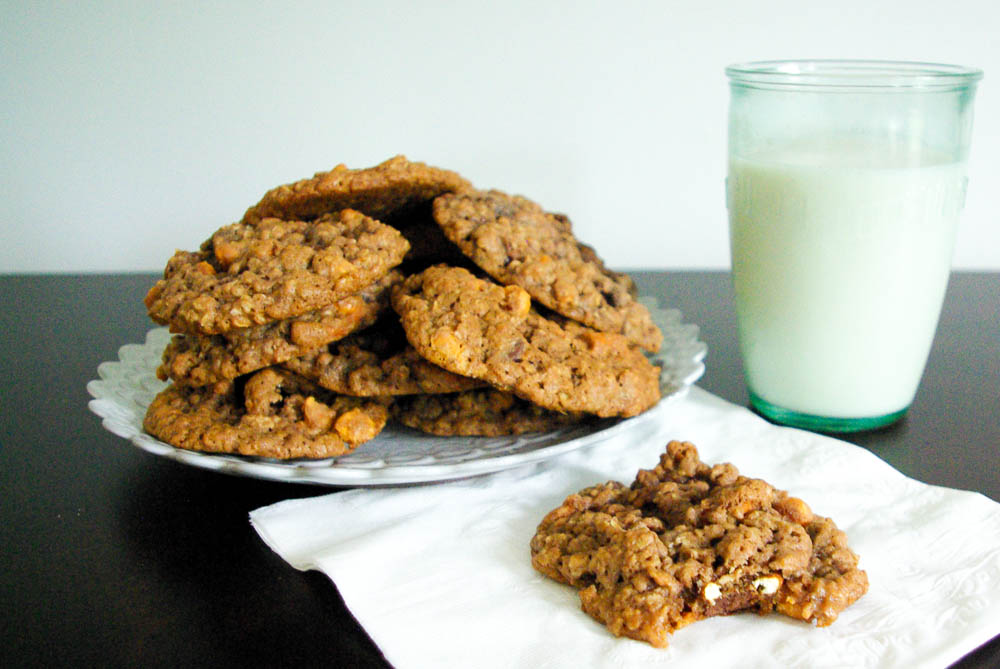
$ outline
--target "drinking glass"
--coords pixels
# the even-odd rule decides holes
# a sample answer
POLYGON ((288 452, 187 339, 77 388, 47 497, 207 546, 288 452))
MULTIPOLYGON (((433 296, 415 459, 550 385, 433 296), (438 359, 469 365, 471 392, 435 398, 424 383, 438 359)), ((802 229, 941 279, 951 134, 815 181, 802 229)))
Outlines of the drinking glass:
POLYGON ((946 288, 959 215, 964 205, 974 94, 983 72, 973 68, 927 63, 835 60, 797 60, 748 63, 727 67, 730 89, 727 196, 733 283, 741 352, 752 407, 772 421, 821 431, 848 432, 879 428, 899 420, 910 406, 923 373, 946 288))

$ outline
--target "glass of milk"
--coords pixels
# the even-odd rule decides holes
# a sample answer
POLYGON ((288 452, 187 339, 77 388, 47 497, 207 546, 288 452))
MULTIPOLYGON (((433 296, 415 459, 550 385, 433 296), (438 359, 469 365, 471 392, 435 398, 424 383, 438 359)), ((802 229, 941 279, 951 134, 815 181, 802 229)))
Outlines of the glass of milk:
POLYGON ((924 63, 814 60, 749 63, 727 67, 730 89, 727 203, 729 214, 733 282, 741 351, 752 406, 775 422, 822 431, 847 432, 873 429, 899 421, 911 404, 925 366, 944 296, 959 215, 963 208, 974 93, 983 72, 972 68, 924 63))

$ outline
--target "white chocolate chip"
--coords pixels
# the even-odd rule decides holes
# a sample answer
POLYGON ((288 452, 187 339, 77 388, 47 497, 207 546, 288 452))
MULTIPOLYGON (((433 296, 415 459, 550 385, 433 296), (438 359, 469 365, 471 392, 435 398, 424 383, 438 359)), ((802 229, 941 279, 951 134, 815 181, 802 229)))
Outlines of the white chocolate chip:
POLYGON ((766 576, 755 579, 752 583, 757 592, 764 595, 771 595, 778 591, 780 584, 780 577, 776 576, 766 576))
POLYGON ((714 604, 715 600, 721 596, 721 589, 717 583, 708 583, 703 590, 703 596, 710 604, 714 604))

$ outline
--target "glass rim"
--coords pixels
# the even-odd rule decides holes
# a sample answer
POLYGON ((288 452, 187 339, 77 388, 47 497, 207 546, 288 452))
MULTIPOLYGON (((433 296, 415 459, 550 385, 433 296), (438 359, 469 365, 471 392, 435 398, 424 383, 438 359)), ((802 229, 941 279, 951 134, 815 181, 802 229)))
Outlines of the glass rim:
POLYGON ((946 64, 910 61, 830 59, 793 59, 746 62, 728 66, 724 69, 732 85, 766 88, 807 90, 876 90, 880 91, 911 90, 951 90, 972 86, 983 77, 983 71, 977 68, 946 64))

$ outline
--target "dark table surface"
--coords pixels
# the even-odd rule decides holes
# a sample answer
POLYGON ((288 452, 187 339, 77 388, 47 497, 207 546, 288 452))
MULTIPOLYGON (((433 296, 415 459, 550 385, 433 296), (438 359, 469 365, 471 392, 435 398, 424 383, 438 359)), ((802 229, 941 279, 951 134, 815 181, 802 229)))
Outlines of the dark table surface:
MULTIPOLYGON (((250 510, 281 500, 330 493, 330 488, 262 481, 201 470, 147 454, 101 428, 99 419, 88 411, 86 386, 101 361, 115 360, 121 344, 141 342, 151 326, 141 301, 154 275, 0 276, 0 321, 3 340, 0 394, 0 666, 386 666, 381 654, 344 607, 335 587, 320 572, 297 572, 266 547, 247 522, 250 510)), ((957 273, 952 276, 927 371, 908 418, 888 430, 845 438, 867 448, 909 476, 929 483, 976 491, 1000 501, 1000 273, 957 273)), ((728 275, 722 272, 653 272, 635 274, 642 292, 657 295, 699 326, 709 349, 702 387, 733 402, 746 405, 728 275)), ((963 667, 1000 667, 1000 636, 959 663, 963 667)))

